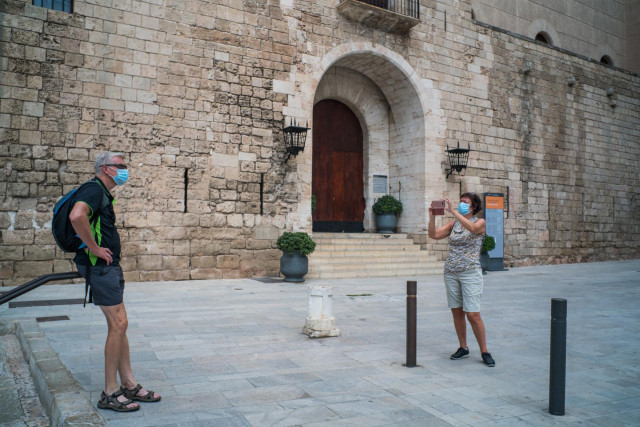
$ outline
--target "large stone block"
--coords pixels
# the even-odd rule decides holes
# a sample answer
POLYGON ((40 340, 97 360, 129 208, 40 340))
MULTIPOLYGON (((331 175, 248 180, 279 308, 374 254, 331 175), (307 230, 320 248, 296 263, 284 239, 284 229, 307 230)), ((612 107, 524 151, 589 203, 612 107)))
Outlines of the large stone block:
POLYGON ((34 229, 28 230, 2 230, 2 246, 14 246, 18 245, 21 246, 33 244, 34 240, 34 229))
POLYGON ((160 281, 164 280, 163 275, 163 271, 139 271, 138 281, 145 282, 149 282, 160 281))
POLYGON ((199 256, 197 257, 192 257, 190 263, 191 266, 195 268, 206 269, 212 269, 216 267, 216 256, 199 256))
POLYGON ((188 269, 189 265, 189 257, 183 256, 162 256, 162 270, 177 270, 188 269))
POLYGON ((14 274, 13 263, 12 261, 0 261, 0 279, 8 279, 12 278, 14 274))
POLYGON ((190 271, 187 269, 183 270, 168 270, 162 271, 162 280, 166 281, 189 280, 190 278, 190 271))
POLYGON ((53 272, 53 261, 52 260, 48 261, 14 261, 14 269, 15 277, 20 277, 33 279, 45 274, 49 274, 53 272))
POLYGON ((192 280, 215 279, 222 279, 223 275, 221 270, 213 268, 191 268, 190 271, 190 277, 192 280))
MULTIPOLYGON (((53 273, 76 271, 76 267, 74 262, 70 259, 55 259, 53 262, 53 273)), ((85 279, 76 279, 76 281, 81 281, 85 279)), ((67 256, 73 256, 71 253, 67 256)))
POLYGON ((239 263, 240 257, 237 255, 221 255, 216 257, 216 264, 219 269, 227 270, 228 269, 236 269, 239 267, 239 263))
POLYGON ((277 240, 280 234, 280 230, 273 226, 257 226, 254 230, 254 239, 259 240, 277 240))
POLYGON ((24 259, 29 261, 36 260, 51 260, 55 258, 55 246, 49 245, 44 246, 26 246, 24 249, 24 259))
POLYGON ((197 256, 218 255, 229 254, 230 246, 228 242, 222 242, 211 240, 191 240, 191 256, 197 256))
POLYGON ((3 244, 0 248, 0 260, 4 261, 7 260, 24 260, 24 246, 7 246, 3 244))
POLYGON ((138 268, 143 271, 155 271, 162 270, 163 266, 163 255, 142 255, 137 257, 138 261, 138 268))

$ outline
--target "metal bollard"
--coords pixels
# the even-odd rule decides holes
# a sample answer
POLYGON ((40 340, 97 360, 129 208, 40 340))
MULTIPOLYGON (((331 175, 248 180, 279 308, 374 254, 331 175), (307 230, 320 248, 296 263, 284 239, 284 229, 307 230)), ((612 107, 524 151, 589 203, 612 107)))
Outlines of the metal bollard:
POLYGON ((550 365, 549 400, 549 413, 553 415, 565 415, 565 410, 566 351, 566 330, 567 300, 562 298, 553 298, 551 303, 550 365))
POLYGON ((417 307, 417 281, 407 281, 407 333, 406 356, 406 367, 416 367, 416 357, 417 341, 416 337, 417 327, 417 313, 416 315, 417 307))

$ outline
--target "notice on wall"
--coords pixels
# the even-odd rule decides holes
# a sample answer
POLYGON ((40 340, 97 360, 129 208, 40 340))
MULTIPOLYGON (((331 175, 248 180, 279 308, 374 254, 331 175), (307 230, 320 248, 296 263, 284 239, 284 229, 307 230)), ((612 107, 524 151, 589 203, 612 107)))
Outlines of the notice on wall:
POLYGON ((502 260, 504 256, 503 247, 504 249, 504 195, 499 193, 484 193, 484 199, 486 228, 485 233, 495 238, 496 245, 494 250, 488 252, 490 258, 500 258, 501 269, 502 267, 502 260))

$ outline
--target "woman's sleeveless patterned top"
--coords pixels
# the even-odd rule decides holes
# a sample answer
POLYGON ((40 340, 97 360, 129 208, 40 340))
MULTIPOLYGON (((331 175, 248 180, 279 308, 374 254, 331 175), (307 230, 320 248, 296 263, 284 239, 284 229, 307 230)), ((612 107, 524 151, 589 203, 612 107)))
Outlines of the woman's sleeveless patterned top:
MULTIPOLYGON (((449 243, 450 247, 449 254, 446 260, 444 270, 444 274, 451 274, 474 269, 480 268, 479 257, 484 238, 484 234, 479 234, 475 235, 468 230, 457 220, 456 220, 452 228, 449 238, 449 243)), ((473 224, 479 219, 473 216, 469 219, 473 224)))

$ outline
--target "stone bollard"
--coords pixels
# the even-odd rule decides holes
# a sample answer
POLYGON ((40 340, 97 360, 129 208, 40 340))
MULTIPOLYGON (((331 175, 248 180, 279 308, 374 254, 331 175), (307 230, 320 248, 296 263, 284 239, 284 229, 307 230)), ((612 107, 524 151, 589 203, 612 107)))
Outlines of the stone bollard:
POLYGON ((308 287, 309 313, 302 332, 312 338, 339 336, 340 332, 335 326, 335 319, 332 314, 332 287, 325 285, 312 285, 308 287))

